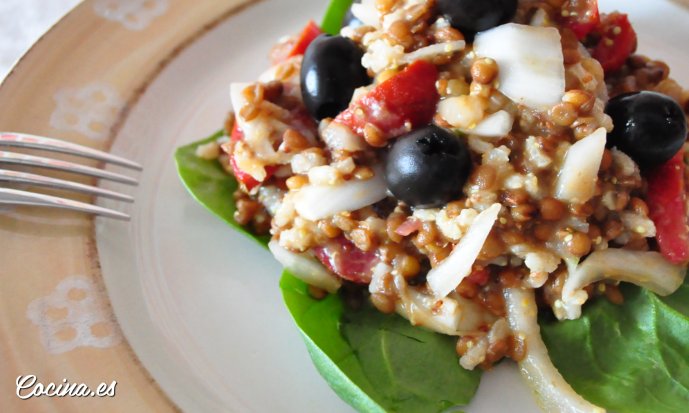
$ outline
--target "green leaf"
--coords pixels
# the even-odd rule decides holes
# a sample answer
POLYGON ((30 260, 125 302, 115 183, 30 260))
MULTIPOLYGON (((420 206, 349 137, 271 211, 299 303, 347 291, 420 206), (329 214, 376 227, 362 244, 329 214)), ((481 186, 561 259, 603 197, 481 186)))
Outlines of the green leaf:
POLYGON ((376 390, 367 379, 350 346, 340 332, 340 322, 344 312, 344 304, 338 295, 329 295, 322 300, 316 300, 309 295, 307 285, 285 270, 280 281, 280 286, 285 303, 293 318, 302 333, 309 353, 318 371, 341 398, 358 410, 364 412, 386 412, 383 408, 373 400, 376 390))
POLYGON ((223 136, 224 131, 219 131, 206 139, 178 148, 175 153, 175 160, 178 173, 183 183, 193 198, 236 230, 237 230, 266 248, 270 236, 256 236, 250 233, 233 219, 236 208, 233 193, 237 188, 238 184, 232 175, 227 173, 216 160, 205 160, 196 156, 196 147, 213 141, 223 136))
POLYGON ((344 307, 340 298, 333 294, 320 301, 309 296, 306 285, 285 271, 281 281, 283 296, 289 310, 303 334, 310 354, 319 371, 342 398, 360 411, 371 412, 440 412, 452 407, 465 405, 471 400, 478 386, 481 373, 477 371, 467 371, 459 366, 455 348, 456 338, 435 333, 413 326, 406 320, 396 315, 384 315, 368 305, 356 312, 344 307))
POLYGON ((597 405, 616 412, 683 413, 689 411, 689 284, 685 283, 676 293, 668 297, 660 298, 648 290, 629 285, 622 286, 626 302, 619 307, 603 299, 599 299, 587 305, 581 318, 577 320, 559 322, 542 317, 541 330, 552 360, 564 377, 578 393, 597 405))
MULTIPOLYGON (((305 283, 285 272, 281 278, 280 285, 285 303, 302 333, 307 349, 319 372, 340 397, 359 411, 373 413, 396 412, 438 412, 452 406, 467 404, 475 392, 480 378, 480 373, 466 371, 459 366, 455 348, 455 339, 412 326, 399 316, 385 316, 370 307, 356 313, 346 310, 339 295, 330 295, 322 300, 315 300, 309 294, 305 283)), ((234 221, 233 215, 236 208, 232 194, 237 188, 237 181, 215 161, 203 160, 195 155, 197 146, 216 140, 223 135, 221 131, 204 140, 179 148, 175 155, 178 172, 184 184, 195 199, 234 228, 265 246, 269 238, 254 236, 234 221)))
POLYGON ((431 332, 425 329, 413 326, 405 319, 397 315, 385 315, 369 306, 362 310, 345 314, 341 328, 344 336, 351 346, 366 376, 376 389, 380 389, 383 397, 380 401, 389 411, 400 412, 440 412, 456 406, 466 405, 476 392, 481 376, 480 370, 469 371, 460 367, 455 349, 456 338, 431 332))
POLYGON ((351 0, 331 0, 326 12, 322 21, 321 28, 323 31, 329 34, 334 35, 339 34, 343 20, 346 13, 350 7, 353 1, 351 0))

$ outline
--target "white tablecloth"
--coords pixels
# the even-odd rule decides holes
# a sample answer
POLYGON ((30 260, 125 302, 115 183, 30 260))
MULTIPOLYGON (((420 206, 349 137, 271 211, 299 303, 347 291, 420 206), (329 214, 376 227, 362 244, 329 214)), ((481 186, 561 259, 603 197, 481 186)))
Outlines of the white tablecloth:
POLYGON ((18 58, 47 30, 62 16, 81 0, 0 0, 0 80, 4 78, 18 58))

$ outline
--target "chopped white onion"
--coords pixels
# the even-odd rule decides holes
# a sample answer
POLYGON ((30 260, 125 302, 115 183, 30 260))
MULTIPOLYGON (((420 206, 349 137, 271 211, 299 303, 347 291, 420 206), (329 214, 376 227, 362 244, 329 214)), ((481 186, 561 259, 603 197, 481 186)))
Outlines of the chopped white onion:
POLYGON ((354 211, 380 201, 387 196, 387 187, 381 170, 375 170, 375 175, 367 180, 350 180, 334 186, 309 184, 299 189, 295 196, 295 208, 302 217, 313 221, 329 217, 338 213, 346 211, 354 211))
POLYGON ((533 15, 529 24, 531 26, 541 27, 545 27, 552 26, 552 22, 547 12, 542 8, 538 8, 533 15))
POLYGON ((276 260, 292 273, 296 277, 309 284, 327 291, 333 293, 339 289, 341 285, 341 280, 328 271, 320 262, 308 255, 295 253, 280 246, 278 240, 271 240, 268 245, 269 248, 276 260))
POLYGON ((399 63, 409 64, 417 60, 424 59, 429 59, 435 56, 453 53, 463 50, 466 46, 466 42, 463 40, 456 40, 458 41, 453 41, 441 43, 437 43, 429 46, 423 47, 412 52, 405 54, 399 63))
POLYGON ((484 336, 477 340, 460 359, 460 365, 467 370, 472 370, 478 365, 485 361, 489 347, 505 339, 510 335, 511 331, 505 318, 501 318, 496 321, 493 324, 487 335, 484 336))
POLYGON ((484 107, 484 102, 478 96, 470 95, 463 95, 459 96, 449 97, 440 101, 437 108, 438 113, 447 123, 456 128, 472 128, 484 119, 485 112, 484 107))
POLYGON ((510 327, 514 335, 522 339, 526 350, 526 356, 519 364, 521 374, 535 393, 540 407, 546 412, 571 413, 602 413, 606 410, 592 404, 576 393, 564 379, 550 360, 547 349, 540 335, 540 328, 537 321, 537 308, 533 290, 525 290, 517 288, 505 289, 504 295, 510 327))
POLYGON ((396 312, 409 320, 412 325, 420 326, 445 335, 459 336, 467 334, 475 334, 484 325, 491 323, 495 319, 492 315, 473 301, 464 298, 456 294, 452 296, 439 299, 423 293, 412 287, 406 287, 406 293, 400 294, 400 299, 396 303, 396 312))
POLYGON ((608 279, 633 283, 663 296, 671 294, 680 287, 684 279, 686 269, 682 266, 672 264, 668 261, 658 252, 645 252, 611 248, 594 252, 572 271, 565 281, 562 292, 562 303, 567 310, 565 319, 577 319, 581 314, 581 305, 589 298, 583 288, 594 282, 608 279))
POLYGON ((261 186, 258 190, 258 199, 260 203, 264 205, 266 209, 271 216, 275 215, 280 207, 282 200, 284 196, 284 191, 275 186, 261 186))
POLYGON ((539 110, 546 110, 560 102, 565 90, 565 70, 560 35, 556 28, 548 27, 535 27, 513 23, 509 23, 478 34, 475 39, 474 48, 476 56, 492 58, 497 62, 499 68, 498 83, 498 90, 517 103, 539 110))
POLYGON ((496 203, 492 205, 487 209, 479 214, 474 220, 468 230, 448 257, 427 273, 427 281, 428 285, 435 296, 440 298, 445 297, 459 285, 464 278, 470 274, 474 262, 478 256, 488 236, 492 229, 501 209, 501 205, 496 203))
MULTIPOLYGON (((249 122, 240 114, 241 108, 245 106, 248 102, 243 92, 246 88, 252 85, 252 83, 232 83, 230 86, 230 94, 232 106, 235 112, 235 121, 244 134, 244 141, 257 155, 263 159, 275 159, 277 153, 273 147, 269 138, 271 130, 269 125, 259 117, 253 119, 249 122)), ((264 174, 256 174, 246 168, 241 168, 246 172, 251 174, 256 180, 262 181, 266 176, 256 176, 264 174)), ((263 167, 261 164, 259 170, 263 172, 263 167)))
POLYGON ((392 283, 399 298, 396 302, 396 311, 402 316, 408 319, 414 326, 422 326, 438 333, 455 336, 467 334, 477 334, 481 327, 492 324, 495 318, 491 313, 482 308, 473 301, 464 298, 455 293, 442 299, 438 299, 419 289, 409 286, 402 275, 398 273, 393 273, 393 267, 379 261, 372 269, 372 279, 368 289, 371 294, 388 292, 392 283))
POLYGON ((479 123, 474 128, 466 129, 461 129, 461 131, 465 133, 482 137, 502 137, 507 135, 512 129, 514 118, 508 111, 501 110, 488 116, 479 123))
POLYGON ((376 8, 375 4, 373 0, 364 0, 360 3, 355 3, 351 5, 351 11, 353 15, 367 26, 371 26, 376 28, 380 28, 379 14, 376 8))
POLYGON ((346 126, 338 122, 330 122, 327 127, 324 128, 321 134, 323 140, 329 148, 334 151, 339 150, 343 150, 353 152, 364 150, 367 146, 364 140, 355 134, 346 126))
POLYGON ((248 103, 242 92, 245 89, 251 85, 251 83, 230 83, 230 93, 231 103, 234 110, 236 114, 236 120, 239 126, 243 129, 244 125, 244 121, 243 117, 238 114, 241 108, 248 103))
POLYGON ((561 169, 558 175, 556 186, 556 197, 562 200, 573 203, 585 203, 594 195, 598 173, 605 148, 607 134, 605 128, 599 128, 594 133, 572 145, 567 152, 561 169))

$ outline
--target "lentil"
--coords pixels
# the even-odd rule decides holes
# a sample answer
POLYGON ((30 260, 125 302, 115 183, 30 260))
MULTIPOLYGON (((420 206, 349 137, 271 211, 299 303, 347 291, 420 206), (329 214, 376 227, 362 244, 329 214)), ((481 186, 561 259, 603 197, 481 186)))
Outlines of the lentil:
POLYGON ((544 220, 551 221, 558 221, 562 219, 565 215, 567 211, 565 204, 558 200, 552 197, 544 197, 540 202, 539 209, 541 216, 544 220))
POLYGON ((295 175, 290 177, 285 181, 286 185, 289 190, 295 190, 300 188, 308 184, 309 180, 308 181, 308 177, 301 175, 295 175))
POLYGON ((549 114, 554 123, 560 126, 569 126, 573 124, 577 119, 577 110, 572 104, 568 103, 560 103, 551 108, 549 114))
POLYGON ((416 257, 406 254, 402 254, 404 255, 399 255, 393 259, 393 265, 395 269, 401 275, 405 278, 412 278, 419 274, 421 267, 419 261, 416 257))
POLYGON ((480 84, 488 84, 492 82, 496 77, 498 73, 498 68, 497 64, 493 59, 487 58, 480 58, 475 61, 472 65, 470 70, 472 78, 474 81, 480 84))
POLYGON ((565 93, 561 101, 570 105, 576 110, 582 113, 586 113, 591 111, 595 102, 595 98, 592 94, 584 90, 574 89, 575 90, 570 90, 565 93))
POLYGON ((567 249, 572 255, 577 257, 581 257, 589 253, 591 249, 591 240, 588 235, 580 232, 574 232, 568 241, 566 237, 566 245, 567 249))
POLYGON ((523 204, 514 207, 511 209, 511 213, 512 217, 516 222, 521 223, 529 221, 535 216, 536 209, 533 205, 527 204, 523 204))
POLYGON ((649 212, 649 209, 646 203, 642 199, 637 197, 633 197, 630 201, 630 205, 632 210, 636 213, 643 216, 648 216, 649 212))
POLYGON ((373 147, 378 147, 378 148, 386 146, 387 140, 381 131, 374 125, 370 123, 367 123, 364 128, 364 138, 367 143, 373 147))
POLYGON ((387 295, 379 293, 373 293, 370 297, 371 303, 381 312, 385 314, 391 314, 395 312, 395 300, 387 295))
POLYGON ((407 49, 411 48, 414 44, 414 39, 410 28, 407 22, 403 20, 397 20, 390 26, 387 32, 389 36, 393 42, 400 45, 404 48, 407 49))
POLYGON ((534 227, 533 232, 535 238, 540 241, 545 242, 551 239, 555 232, 555 228, 551 224, 545 223, 539 223, 534 227))
POLYGON ((624 302, 624 297, 620 290, 618 286, 612 285, 607 285, 605 289, 605 295, 608 300, 612 303, 618 305, 622 305, 624 302))

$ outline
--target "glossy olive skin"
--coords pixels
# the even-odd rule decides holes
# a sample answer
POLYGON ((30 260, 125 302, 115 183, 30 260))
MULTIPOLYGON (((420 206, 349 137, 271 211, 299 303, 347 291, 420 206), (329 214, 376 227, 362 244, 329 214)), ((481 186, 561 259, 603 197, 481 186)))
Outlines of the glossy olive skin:
POLYGON ((489 29, 508 22, 514 18, 517 8, 518 0, 437 0, 437 7, 440 13, 450 22, 451 26, 462 32, 468 39, 472 39, 476 33, 489 29))
POLYGON ((370 82, 366 69, 360 64, 364 52, 351 40, 341 36, 332 36, 323 34, 317 37, 308 47, 304 55, 300 76, 302 97, 305 105, 311 116, 318 120, 328 117, 334 117, 347 107, 356 88, 366 85, 370 82))
POLYGON ((642 168, 646 168, 662 164, 671 159, 682 147, 687 137, 687 124, 683 110, 674 100, 667 96, 656 92, 644 91, 620 95, 610 100, 606 108, 606 112, 613 120, 614 130, 607 136, 607 146, 617 148, 628 155, 639 164, 642 168))
POLYGON ((462 194, 462 189, 469 175, 471 168, 471 161, 467 144, 450 131, 434 125, 430 125, 411 132, 397 139, 393 144, 387 156, 385 168, 385 177, 388 188, 395 197, 413 207, 420 208, 429 208, 441 206, 451 201, 459 198, 462 194))

